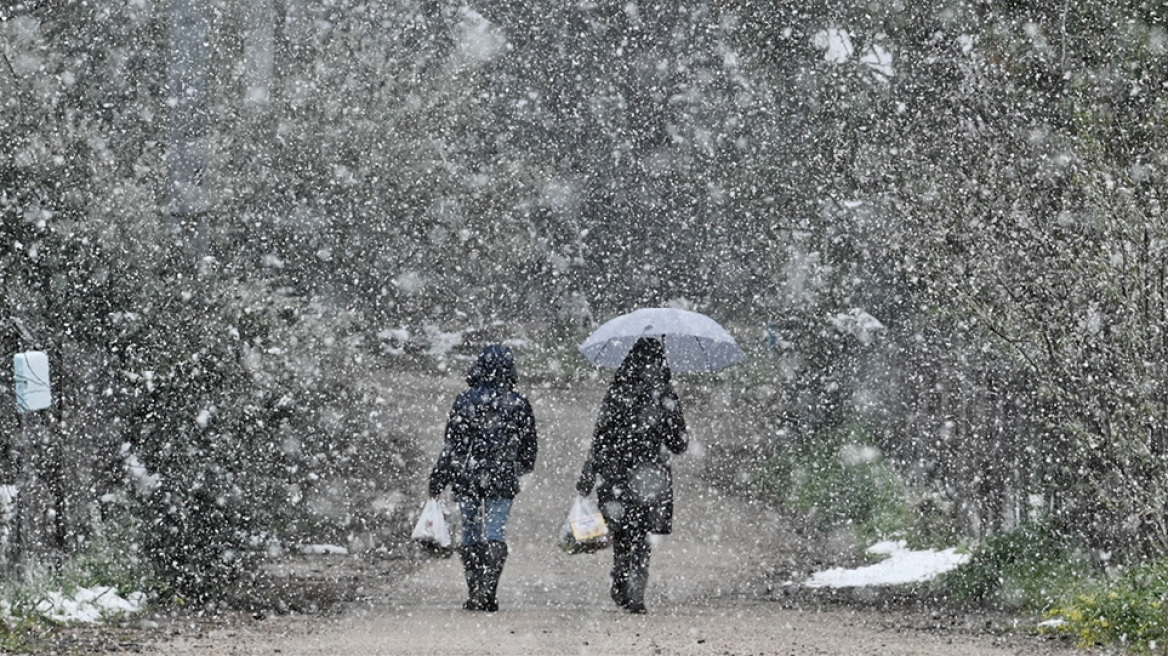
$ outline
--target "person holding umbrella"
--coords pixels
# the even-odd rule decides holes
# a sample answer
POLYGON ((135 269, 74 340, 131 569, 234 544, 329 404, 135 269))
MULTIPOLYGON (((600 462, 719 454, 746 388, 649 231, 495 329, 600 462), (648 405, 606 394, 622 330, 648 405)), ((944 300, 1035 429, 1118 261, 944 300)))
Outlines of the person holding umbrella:
POLYGON ((468 588, 468 598, 463 607, 467 610, 497 612, 497 587, 508 553, 505 530, 513 501, 519 491, 519 477, 533 472, 538 448, 533 412, 527 399, 514 389, 517 378, 512 352, 507 346, 486 345, 467 375, 468 388, 455 399, 446 427, 444 447, 429 477, 429 491, 432 497, 438 497, 447 485, 451 486, 461 512, 462 538, 460 552, 468 588))
POLYGON ((669 453, 682 454, 687 448, 686 428, 681 406, 672 386, 670 369, 662 340, 651 337, 640 337, 635 343, 619 367, 601 405, 591 447, 576 487, 579 494, 586 496, 595 488, 601 511, 611 532, 614 559, 610 594, 615 603, 631 613, 645 613, 644 597, 650 557, 649 533, 669 534, 672 527, 673 495, 669 453))

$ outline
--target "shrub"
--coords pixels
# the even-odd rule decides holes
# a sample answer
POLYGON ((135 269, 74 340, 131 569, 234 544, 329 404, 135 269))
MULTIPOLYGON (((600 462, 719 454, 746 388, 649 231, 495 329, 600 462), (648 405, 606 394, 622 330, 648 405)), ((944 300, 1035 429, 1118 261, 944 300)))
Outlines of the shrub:
POLYGON ((135 324, 134 337, 144 343, 134 364, 136 371, 127 398, 127 444, 122 451, 138 460, 142 471, 135 477, 142 552, 157 585, 157 601, 190 604, 225 602, 254 579, 271 543, 346 539, 372 549, 375 531, 387 542, 404 541, 399 529, 406 512, 385 499, 396 498, 417 470, 419 453, 412 437, 395 429, 384 371, 367 347, 368 330, 359 316, 250 284, 231 285, 232 296, 216 295, 209 279, 190 293, 190 303, 201 302, 207 323, 191 322, 181 315, 159 317, 153 330, 135 324))
POLYGON ((1065 541, 1048 528, 1040 525, 1029 525, 988 539, 976 548, 967 562, 942 576, 938 583, 944 591, 958 601, 997 604, 1005 607, 1042 610, 1050 607, 1054 600, 1088 576, 1091 569, 1085 559, 1065 541))
POLYGON ((882 457, 864 426, 852 424, 817 436, 813 439, 791 448, 763 464, 752 482, 757 493, 778 499, 787 506, 806 513, 823 529, 849 524, 864 538, 887 537, 903 529, 909 522, 905 488, 899 476, 882 457))
POLYGON ((1083 647, 1117 643, 1126 645, 1138 651, 1154 651, 1168 642, 1168 559, 1134 567, 1109 580, 1084 580, 1049 609, 1047 616, 1056 622, 1047 625, 1054 631, 1074 636, 1083 647))

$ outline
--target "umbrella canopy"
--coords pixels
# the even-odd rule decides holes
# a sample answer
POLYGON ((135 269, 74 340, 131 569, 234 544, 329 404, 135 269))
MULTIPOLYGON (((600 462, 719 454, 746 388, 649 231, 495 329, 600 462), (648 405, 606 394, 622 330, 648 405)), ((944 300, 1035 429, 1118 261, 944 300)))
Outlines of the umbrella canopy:
POLYGON ((745 356, 729 333, 715 321, 704 314, 672 308, 644 308, 617 317, 605 323, 592 333, 579 348, 589 361, 599 366, 618 367, 637 340, 642 337, 663 338, 668 362, 671 370, 677 372, 693 372, 716 371, 744 360, 745 356))

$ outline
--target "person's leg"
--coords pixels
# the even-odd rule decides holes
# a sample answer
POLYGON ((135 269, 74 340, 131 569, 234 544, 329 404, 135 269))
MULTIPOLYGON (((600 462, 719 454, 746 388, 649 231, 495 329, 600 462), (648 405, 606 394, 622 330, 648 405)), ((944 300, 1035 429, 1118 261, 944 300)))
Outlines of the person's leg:
POLYGON ((483 582, 483 609, 493 612, 497 610, 497 586, 508 555, 508 547, 506 543, 506 527, 512 505, 512 500, 503 498, 490 498, 485 501, 486 514, 484 532, 486 540, 485 563, 485 572, 483 582))
POLYGON ((484 501, 485 514, 483 534, 487 542, 506 542, 506 527, 514 500, 503 498, 489 498, 484 501))
POLYGON ((629 566, 630 541, 628 531, 618 523, 614 522, 609 525, 611 545, 613 552, 613 565, 611 571, 610 597, 619 606, 623 608, 628 606, 627 586, 629 566))
POLYGON ((647 530, 630 531, 628 550, 628 564, 626 572, 626 585, 625 590, 627 602, 625 608, 632 613, 645 613, 644 594, 648 578, 650 553, 651 547, 647 530))
POLYGON ((613 553, 613 563, 611 574, 610 598, 620 607, 627 608, 628 602, 627 588, 631 546, 632 531, 635 517, 629 513, 630 508, 624 503, 615 499, 607 499, 601 503, 601 511, 609 530, 610 543, 613 553))
POLYGON ((483 610, 482 589, 485 566, 485 555, 486 543, 484 537, 484 520, 481 500, 468 498, 458 498, 462 522, 462 540, 460 550, 469 595, 463 606, 465 610, 483 610))
POLYGON ((482 500, 466 497, 457 498, 461 516, 461 542, 463 546, 475 545, 485 541, 485 525, 482 500))

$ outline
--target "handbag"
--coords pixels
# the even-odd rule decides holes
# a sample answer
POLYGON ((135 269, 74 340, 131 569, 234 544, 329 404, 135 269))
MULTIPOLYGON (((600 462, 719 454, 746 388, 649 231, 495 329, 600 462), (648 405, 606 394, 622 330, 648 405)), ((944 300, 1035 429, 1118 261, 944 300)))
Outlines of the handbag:
POLYGON ((453 552, 453 547, 450 533, 446 518, 447 513, 444 504, 438 499, 432 498, 427 500, 411 535, 411 539, 422 547, 427 553, 444 558, 450 557, 453 552))
POLYGON ((562 550, 569 554, 590 553, 601 550, 609 546, 608 528, 601 513, 594 503, 585 496, 577 495, 572 505, 567 518, 562 528, 559 545, 562 550))
POLYGON ((628 485, 630 496, 644 508, 649 531, 655 534, 670 534, 672 530, 673 500, 672 477, 671 467, 667 461, 648 461, 633 467, 629 476, 628 485))

